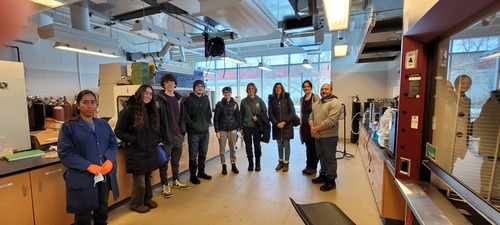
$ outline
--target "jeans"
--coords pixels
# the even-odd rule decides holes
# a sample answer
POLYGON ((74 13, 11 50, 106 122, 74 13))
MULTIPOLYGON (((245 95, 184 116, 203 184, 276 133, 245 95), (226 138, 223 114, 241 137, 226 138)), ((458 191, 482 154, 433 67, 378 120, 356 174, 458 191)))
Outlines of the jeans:
MULTIPOLYGON (((98 209, 94 210, 93 213, 94 225, 103 225, 107 224, 108 214, 108 202, 110 187, 110 181, 109 176, 106 175, 106 181, 97 183, 98 191, 98 209)), ((75 214, 74 221, 75 225, 91 225, 91 212, 86 213, 81 213, 75 214)), ((86 199, 81 199, 84 201, 86 199)))
POLYGON ((279 160, 281 161, 288 162, 290 157, 290 139, 279 139, 277 140, 276 140, 278 147, 278 152, 279 160))
POLYGON ((220 136, 219 143, 219 149, 221 164, 225 164, 225 152, 226 142, 228 142, 230 153, 230 159, 231 163, 235 163, 236 161, 235 150, 235 146, 237 139, 237 132, 238 131, 235 130, 231 131, 219 131, 220 136))
POLYGON ((131 196, 130 205, 131 208, 140 206, 141 205, 147 202, 150 202, 153 196, 152 189, 151 181, 152 177, 150 172, 145 174, 133 174, 132 176, 133 180, 132 187, 132 192, 131 196))
POLYGON ((248 159, 253 159, 254 153, 253 155, 252 148, 252 141, 254 147, 255 153, 255 157, 259 159, 262 155, 261 146, 260 141, 261 143, 261 135, 259 129, 256 127, 243 127, 243 137, 244 139, 246 152, 248 159))
MULTIPOLYGON (((172 146, 166 146, 172 148, 169 162, 170 161, 172 172, 172 179, 174 180, 179 179, 179 165, 182 154, 182 150, 184 139, 184 135, 180 134, 173 136, 173 142, 172 146)), ((168 185, 168 179, 167 175, 168 167, 168 161, 165 165, 159 168, 160 176, 161 181, 163 185, 168 185)))
POLYGON ((209 132, 201 133, 203 134, 188 133, 189 160, 189 166, 190 174, 196 174, 197 168, 199 172, 204 172, 205 168, 206 154, 207 156, 209 137, 209 132))
POLYGON ((335 180, 337 177, 337 165, 336 152, 338 139, 338 135, 333 137, 315 139, 316 151, 318 157, 320 161, 321 168, 320 170, 320 174, 323 175, 332 180, 335 180))
POLYGON ((313 139, 306 139, 305 143, 306 147, 306 167, 312 169, 317 169, 317 167, 319 160, 317 154, 316 155, 315 140, 313 139))

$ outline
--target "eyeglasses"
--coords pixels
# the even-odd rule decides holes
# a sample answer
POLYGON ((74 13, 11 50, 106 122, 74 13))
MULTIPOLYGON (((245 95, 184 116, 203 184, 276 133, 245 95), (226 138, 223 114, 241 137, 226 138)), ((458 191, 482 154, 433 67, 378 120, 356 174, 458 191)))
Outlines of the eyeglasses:
POLYGON ((232 92, 228 92, 227 91, 223 92, 223 94, 230 94, 232 92))

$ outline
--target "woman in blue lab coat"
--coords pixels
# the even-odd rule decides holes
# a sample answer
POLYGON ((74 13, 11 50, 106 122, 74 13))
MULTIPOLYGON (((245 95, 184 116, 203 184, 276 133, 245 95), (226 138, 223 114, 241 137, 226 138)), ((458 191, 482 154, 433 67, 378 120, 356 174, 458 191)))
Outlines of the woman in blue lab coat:
POLYGON ((114 199, 118 199, 119 193, 116 175, 117 139, 107 121, 93 117, 97 107, 96 95, 92 91, 84 90, 77 95, 77 116, 63 124, 59 134, 58 145, 58 151, 59 157, 65 168, 64 177, 66 184, 67 213, 75 213, 75 225, 85 224, 90 225, 93 216, 94 224, 107 224, 108 214, 108 204, 109 190, 112 190, 114 199))

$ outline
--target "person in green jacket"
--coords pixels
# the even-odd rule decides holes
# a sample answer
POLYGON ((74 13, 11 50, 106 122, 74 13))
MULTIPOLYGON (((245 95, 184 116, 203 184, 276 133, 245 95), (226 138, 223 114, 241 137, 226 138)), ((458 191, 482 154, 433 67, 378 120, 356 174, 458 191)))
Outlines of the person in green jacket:
POLYGON ((209 127, 211 124, 212 115, 210 102, 208 96, 204 93, 205 89, 205 83, 201 80, 196 80, 193 84, 194 93, 190 93, 183 103, 182 106, 182 121, 185 125, 188 136, 189 159, 190 181, 194 184, 200 184, 201 182, 198 178, 209 180, 212 180, 211 176, 205 173, 205 162, 208 149, 209 135, 209 127))

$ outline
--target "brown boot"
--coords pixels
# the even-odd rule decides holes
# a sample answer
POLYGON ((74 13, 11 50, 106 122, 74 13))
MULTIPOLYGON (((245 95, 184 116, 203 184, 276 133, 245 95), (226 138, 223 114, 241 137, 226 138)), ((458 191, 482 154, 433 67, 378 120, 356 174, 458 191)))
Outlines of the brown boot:
POLYGON ((138 213, 146 213, 150 211, 150 208, 147 206, 143 204, 142 204, 138 206, 134 206, 130 208, 130 210, 138 213))

